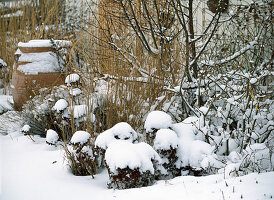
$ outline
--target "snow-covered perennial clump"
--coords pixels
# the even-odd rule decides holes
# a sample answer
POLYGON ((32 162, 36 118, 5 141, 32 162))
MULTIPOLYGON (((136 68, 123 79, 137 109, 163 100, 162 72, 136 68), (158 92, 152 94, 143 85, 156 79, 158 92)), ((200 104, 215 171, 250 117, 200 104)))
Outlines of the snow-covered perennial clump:
POLYGON ((172 120, 170 116, 166 113, 162 111, 153 111, 149 113, 145 121, 144 127, 146 131, 147 135, 146 136, 147 141, 149 144, 153 144, 153 141, 155 137, 156 132, 161 129, 167 129, 172 127, 172 120))
POLYGON ((56 145, 57 141, 58 143, 59 137, 56 131, 55 131, 51 129, 49 129, 48 131, 47 129, 46 138, 46 143, 50 145, 56 145))
MULTIPOLYGON (((171 178, 180 175, 180 168, 178 169, 175 164, 177 162, 178 158, 177 152, 178 144, 178 137, 176 133, 172 130, 168 129, 161 129, 156 132, 156 136, 154 142, 153 148, 155 149, 162 159, 163 163, 163 167, 167 170, 168 174, 165 174, 164 174, 166 178, 168 176, 167 175, 171 178)), ((159 173, 160 178, 164 175, 159 173)))
POLYGON ((87 143, 90 137, 90 134, 88 132, 84 131, 76 131, 73 135, 71 139, 71 143, 74 145, 83 145, 87 143))
POLYGON ((158 129, 170 128, 172 125, 172 120, 170 116, 166 113, 162 111, 153 111, 149 113, 146 119, 144 126, 146 130, 146 132, 153 132, 155 129, 160 130, 158 129))
POLYGON ((128 123, 124 122, 120 122, 111 128, 98 135, 95 141, 95 150, 98 157, 99 166, 103 165, 103 161, 104 155, 106 150, 113 141, 120 140, 125 140, 132 143, 136 141, 137 139, 137 134, 135 131, 128 123))
POLYGON ((82 176, 89 175, 93 176, 97 171, 96 168, 95 158, 93 152, 93 148, 91 143, 90 140, 91 135, 88 132, 84 131, 76 131, 73 135, 70 142, 72 146, 68 146, 65 150, 66 150, 66 155, 68 162, 73 174, 82 176))
POLYGON ((150 185, 153 183, 154 179, 155 168, 157 163, 161 163, 161 159, 157 153, 149 144, 143 143, 133 144, 127 141, 118 140, 111 143, 109 147, 106 151, 105 158, 107 167, 110 177, 110 183, 107 185, 111 188, 125 189, 126 188, 140 187, 150 185))
POLYGON ((137 139, 137 134, 134 130, 128 123, 124 122, 119 122, 121 123, 117 123, 116 125, 109 129, 98 135, 95 142, 95 146, 100 148, 106 150, 111 143, 115 140, 126 140, 130 142, 135 142, 137 139))

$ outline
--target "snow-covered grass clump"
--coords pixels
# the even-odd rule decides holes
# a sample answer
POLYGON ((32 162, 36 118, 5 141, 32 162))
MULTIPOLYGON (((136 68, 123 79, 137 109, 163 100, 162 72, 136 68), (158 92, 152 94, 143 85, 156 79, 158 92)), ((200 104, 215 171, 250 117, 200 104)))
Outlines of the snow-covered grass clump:
POLYGON ((88 142, 88 141, 91 136, 88 132, 84 131, 76 131, 73 135, 71 139, 71 143, 74 144, 78 144, 82 145, 88 142))
POLYGON ((172 120, 170 116, 166 113, 162 111, 153 111, 148 114, 148 115, 145 122, 144 127, 147 133, 149 132, 153 132, 156 128, 156 130, 163 129, 171 128, 172 126, 172 120))
POLYGON ((47 129, 46 138, 46 143, 50 144, 51 145, 56 145, 57 141, 58 143, 59 137, 56 131, 55 131, 51 129, 49 129, 48 131, 47 129))
POLYGON ((146 186, 152 184, 153 180, 154 180, 155 166, 156 163, 161 163, 161 159, 157 153, 149 144, 143 143, 133 144, 127 141, 122 140, 118 140, 111 143, 109 147, 106 151, 105 156, 106 163, 110 177, 109 187, 122 189, 136 187, 146 186))

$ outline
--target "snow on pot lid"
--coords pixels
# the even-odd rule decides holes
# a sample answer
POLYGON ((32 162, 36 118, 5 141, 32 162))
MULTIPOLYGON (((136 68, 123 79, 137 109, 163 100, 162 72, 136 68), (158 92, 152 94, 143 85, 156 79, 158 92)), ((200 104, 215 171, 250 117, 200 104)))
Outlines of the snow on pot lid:
POLYGON ((18 43, 18 47, 51 47, 53 46, 52 42, 56 43, 56 44, 61 46, 62 47, 69 47, 71 46, 71 42, 70 41, 62 40, 52 40, 54 41, 48 40, 30 40, 30 41, 26 43, 20 42, 18 43))

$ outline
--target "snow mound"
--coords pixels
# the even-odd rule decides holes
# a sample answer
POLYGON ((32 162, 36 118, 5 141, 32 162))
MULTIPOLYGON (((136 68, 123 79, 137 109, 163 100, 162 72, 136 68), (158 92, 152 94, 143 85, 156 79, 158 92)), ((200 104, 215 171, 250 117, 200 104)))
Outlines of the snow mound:
POLYGON ((7 66, 6 62, 4 62, 1 58, 0 60, 0 68, 1 66, 6 67, 7 66))
POLYGON ((68 102, 64 99, 59 99, 55 104, 53 107, 53 110, 56 110, 58 112, 62 111, 68 107, 68 102))
POLYGON ((81 92, 81 89, 77 88, 74 88, 70 90, 70 95, 76 96, 81 94, 82 90, 81 92))
POLYGON ((103 149, 107 149, 108 147, 113 141, 118 140, 126 140, 132 143, 132 142, 136 141, 137 137, 137 134, 129 124, 125 122, 119 122, 121 123, 117 123, 116 125, 109 129, 98 135, 95 142, 95 146, 103 149))
POLYGON ((110 171, 116 174, 118 168, 123 169, 128 167, 133 170, 138 168, 141 173, 148 171, 150 171, 153 175, 154 173, 154 169, 153 165, 152 160, 156 160, 160 162, 161 162, 161 159, 155 150, 149 145, 145 143, 143 143, 133 144, 127 141, 120 140, 116 140, 118 141, 113 142, 106 151, 105 155, 105 159, 110 171))
POLYGON ((190 140, 194 140, 196 136, 198 133, 198 129, 200 121, 201 120, 197 117, 187 117, 183 122, 177 123, 172 125, 172 129, 177 133, 178 137, 190 140))
MULTIPOLYGON (((26 43, 20 42, 18 43, 18 47, 52 47, 53 45, 52 46, 52 41, 50 40, 30 40, 30 41, 26 43)), ((70 41, 62 40, 53 40, 53 42, 61 46, 62 47, 67 47, 71 46, 71 42, 70 41)))
POLYGON ((98 147, 106 150, 112 141, 116 140, 115 139, 111 130, 112 129, 109 129, 105 131, 98 135, 95 141, 95 147, 98 147))
POLYGON ((162 111, 153 111, 148 114, 148 115, 145 122, 144 127, 146 130, 146 132, 153 132, 153 129, 166 129, 172 127, 172 120, 170 116, 166 113, 162 111))
POLYGON ((4 95, 0 95, 0 114, 1 114, 10 110, 13 110, 12 104, 13 102, 12 96, 4 95))
POLYGON ((30 126, 26 124, 27 125, 25 125, 21 128, 21 132, 22 132, 26 133, 30 131, 31 127, 30 126))
POLYGON ((178 155, 182 165, 182 167, 189 166, 190 166, 195 169, 199 170, 202 168, 206 168, 209 164, 213 164, 211 166, 214 164, 215 158, 214 160, 215 154, 214 156, 213 151, 215 147, 203 141, 197 140, 191 141, 189 140, 185 141, 181 138, 179 141, 179 153, 178 155))
POLYGON ((178 138, 175 132, 169 129, 159 129, 161 130, 157 131, 156 136, 154 141, 154 145, 153 148, 157 150, 169 150, 171 148, 176 149, 178 146, 178 138))
POLYGON ((47 129, 46 138, 46 142, 50 144, 55 145, 57 142, 59 138, 58 134, 54 131, 55 130, 50 129, 48 131, 47 129))
POLYGON ((73 135, 71 139, 71 143, 74 144, 79 144, 83 145, 83 144, 87 143, 90 137, 90 134, 88 132, 84 131, 76 131, 73 135))
POLYGON ((62 68, 63 67, 59 65, 58 59, 56 54, 52 52, 43 52, 39 53, 22 53, 20 57, 19 58, 18 62, 25 62, 28 64, 20 65, 18 66, 17 70, 22 72, 26 74, 33 74, 44 73, 57 72, 61 70, 62 68))
POLYGON ((80 76, 79 75, 74 73, 75 74, 71 74, 66 77, 65 82, 67 85, 68 86, 70 86, 72 82, 73 83, 78 82, 80 78, 80 76))

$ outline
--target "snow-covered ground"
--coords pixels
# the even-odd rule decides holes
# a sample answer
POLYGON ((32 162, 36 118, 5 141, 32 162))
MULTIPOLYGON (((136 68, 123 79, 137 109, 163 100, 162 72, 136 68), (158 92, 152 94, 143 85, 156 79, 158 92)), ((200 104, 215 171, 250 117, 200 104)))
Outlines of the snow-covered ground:
POLYGON ((146 199, 153 200, 168 200, 192 200, 196 199, 203 200, 234 200, 238 199, 255 200, 274 199, 274 172, 263 173, 259 174, 251 174, 244 176, 225 179, 222 174, 202 177, 184 176, 165 181, 159 181, 152 186, 148 187, 124 190, 119 190, 107 189, 106 184, 108 180, 108 176, 106 170, 97 175, 94 180, 89 176, 79 177, 73 175, 68 169, 65 162, 62 148, 47 145, 44 139, 37 136, 33 137, 34 142, 29 138, 17 132, 13 132, 6 136, 0 135, 0 168, 1 172, 0 185, 0 200, 58 200, 63 199, 67 200, 74 199, 82 200, 89 199, 95 200, 100 199, 105 200, 109 199, 130 200, 142 200, 146 199))

